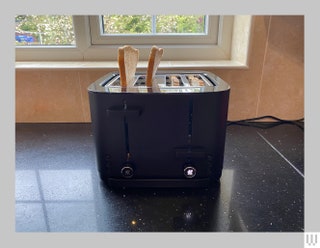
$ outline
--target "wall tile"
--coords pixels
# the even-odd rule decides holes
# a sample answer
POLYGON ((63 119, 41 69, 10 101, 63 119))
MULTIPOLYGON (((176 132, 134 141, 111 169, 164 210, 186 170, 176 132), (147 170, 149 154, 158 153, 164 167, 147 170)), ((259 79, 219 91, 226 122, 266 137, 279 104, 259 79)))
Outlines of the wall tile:
POLYGON ((79 84, 79 78, 77 72, 68 70, 62 71, 48 70, 33 71, 16 71, 16 122, 83 122, 84 118, 82 109, 81 96, 79 84))
POLYGON ((89 70, 83 70, 79 71, 80 84, 81 90, 81 96, 83 107, 84 121, 87 122, 91 122, 89 101, 88 93, 87 89, 89 85, 101 77, 109 72, 108 70, 104 69, 95 69, 97 70, 93 70, 87 71, 89 70))
POLYGON ((274 115, 280 118, 289 119, 296 119, 303 118, 304 114, 304 23, 303 16, 273 16, 271 19, 270 32, 268 41, 268 45, 263 72, 258 113, 260 115, 274 115))
POLYGON ((261 85, 261 75, 263 68, 263 64, 266 48, 268 36, 268 29, 270 18, 269 16, 255 16, 253 20, 254 20, 250 45, 249 64, 248 69, 232 69, 234 70, 226 69, 213 70, 213 72, 230 84, 231 89, 230 94, 229 110, 228 119, 231 120, 237 120, 256 117, 257 108, 257 104, 259 97, 259 93, 261 85))

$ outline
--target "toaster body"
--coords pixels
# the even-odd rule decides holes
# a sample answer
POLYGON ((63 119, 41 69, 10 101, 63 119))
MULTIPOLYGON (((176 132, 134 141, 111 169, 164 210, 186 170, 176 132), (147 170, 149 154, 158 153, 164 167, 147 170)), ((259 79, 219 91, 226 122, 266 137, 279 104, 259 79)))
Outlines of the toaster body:
POLYGON ((145 74, 137 72, 134 82, 131 87, 124 88, 120 87, 120 78, 117 72, 107 74, 90 85, 88 89, 92 127, 97 159, 97 168, 101 179, 108 185, 114 187, 207 187, 220 179, 223 167, 227 117, 230 87, 227 83, 212 73, 201 71, 172 71, 156 73, 152 87, 145 87, 145 74))

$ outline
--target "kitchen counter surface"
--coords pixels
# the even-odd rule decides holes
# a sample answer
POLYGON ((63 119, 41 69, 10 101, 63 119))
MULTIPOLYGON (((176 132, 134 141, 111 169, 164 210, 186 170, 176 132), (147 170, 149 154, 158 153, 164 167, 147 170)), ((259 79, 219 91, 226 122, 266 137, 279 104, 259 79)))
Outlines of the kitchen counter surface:
POLYGON ((94 143, 90 123, 74 124, 70 123, 30 124, 16 124, 16 232, 23 232, 304 232, 304 130, 295 125, 283 124, 268 128, 248 126, 230 125, 227 129, 224 166, 220 184, 212 188, 192 189, 112 189, 105 186, 100 180, 96 167, 94 143))

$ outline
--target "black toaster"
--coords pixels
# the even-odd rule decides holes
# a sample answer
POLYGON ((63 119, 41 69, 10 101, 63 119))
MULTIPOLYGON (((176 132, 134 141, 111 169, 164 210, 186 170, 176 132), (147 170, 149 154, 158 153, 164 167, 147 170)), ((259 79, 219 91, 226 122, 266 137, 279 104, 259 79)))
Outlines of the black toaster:
POLYGON ((226 82, 212 73, 205 71, 158 71, 154 78, 152 87, 145 87, 145 73, 136 71, 134 83, 131 87, 121 88, 118 72, 109 73, 92 83, 88 88, 92 128, 96 151, 97 165, 100 178, 110 187, 208 187, 219 180, 222 174, 230 87, 226 82))

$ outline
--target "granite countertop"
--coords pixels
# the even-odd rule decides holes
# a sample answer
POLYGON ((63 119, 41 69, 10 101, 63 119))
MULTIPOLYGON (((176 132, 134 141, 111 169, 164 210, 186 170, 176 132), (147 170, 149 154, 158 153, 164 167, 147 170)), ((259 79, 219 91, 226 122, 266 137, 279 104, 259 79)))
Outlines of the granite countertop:
POLYGON ((284 124, 269 128, 234 125, 230 125, 227 129, 224 164, 220 185, 211 188, 189 189, 113 189, 106 186, 100 181, 96 166, 94 142, 90 123, 69 123, 32 124, 16 124, 16 232, 23 232, 304 232, 304 131, 297 126, 284 124))

